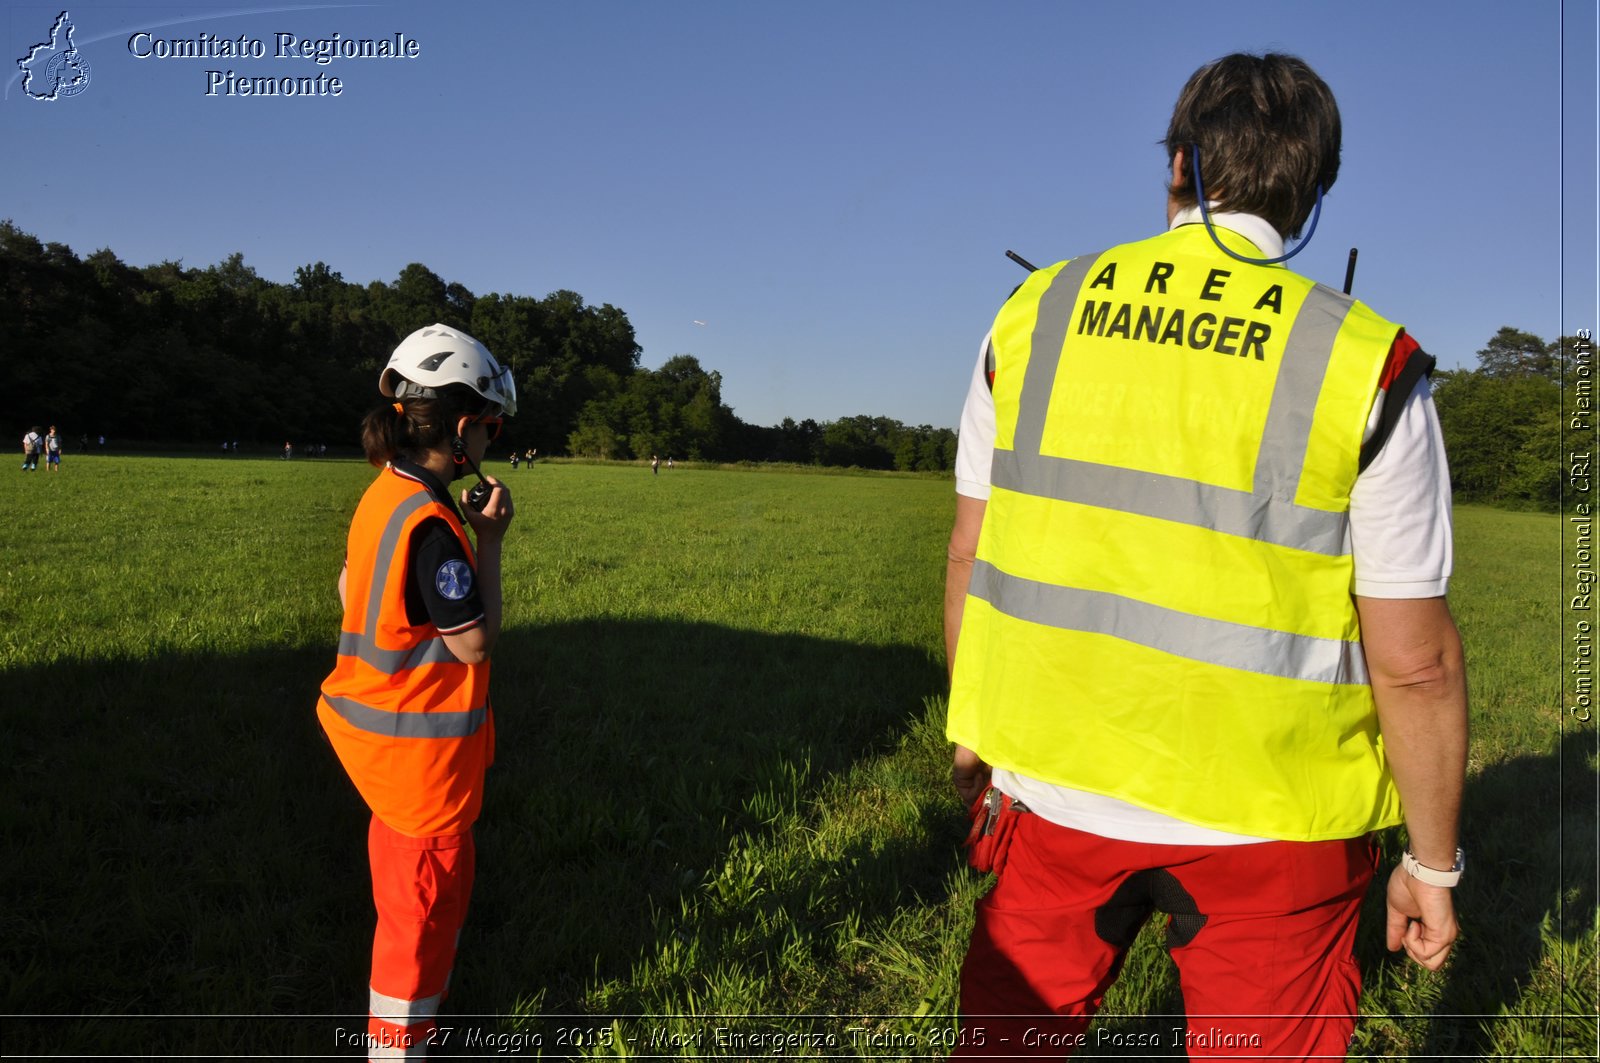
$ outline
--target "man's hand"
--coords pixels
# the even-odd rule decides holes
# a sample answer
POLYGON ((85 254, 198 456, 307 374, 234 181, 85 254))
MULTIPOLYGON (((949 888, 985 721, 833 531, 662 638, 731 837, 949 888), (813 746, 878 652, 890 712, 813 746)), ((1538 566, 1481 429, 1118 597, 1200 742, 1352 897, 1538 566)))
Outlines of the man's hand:
POLYGON ((980 759, 975 752, 963 746, 955 745, 951 776, 953 784, 966 808, 970 808, 988 785, 991 773, 990 767, 980 759))
POLYGON ((1430 970, 1439 970, 1445 962, 1458 935, 1458 926, 1454 911, 1451 888, 1428 885, 1408 874, 1402 866, 1396 866, 1391 875, 1387 890, 1387 948, 1394 952, 1403 947, 1410 958, 1430 970))

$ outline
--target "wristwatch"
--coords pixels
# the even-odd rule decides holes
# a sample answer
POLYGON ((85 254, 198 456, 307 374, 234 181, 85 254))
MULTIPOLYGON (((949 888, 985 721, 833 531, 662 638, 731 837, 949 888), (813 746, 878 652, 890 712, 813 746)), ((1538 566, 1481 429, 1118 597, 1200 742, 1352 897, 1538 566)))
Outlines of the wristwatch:
POLYGON ((1454 887, 1459 881, 1465 866, 1464 852, 1458 847, 1453 866, 1447 871, 1436 870, 1419 863, 1409 850, 1403 852, 1401 864, 1407 873, 1422 882, 1439 887, 1454 887))

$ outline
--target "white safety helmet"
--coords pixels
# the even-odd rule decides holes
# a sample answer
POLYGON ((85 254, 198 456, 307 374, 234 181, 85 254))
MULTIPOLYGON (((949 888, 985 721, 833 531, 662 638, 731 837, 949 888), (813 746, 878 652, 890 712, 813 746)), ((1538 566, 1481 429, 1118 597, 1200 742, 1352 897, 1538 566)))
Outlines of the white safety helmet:
POLYGON ((517 409, 515 384, 509 367, 502 367, 484 345, 464 332, 437 323, 412 332, 396 348, 380 377, 380 392, 386 397, 401 399, 409 397, 437 398, 449 385, 464 385, 489 402, 497 405, 504 416, 513 416, 517 409))

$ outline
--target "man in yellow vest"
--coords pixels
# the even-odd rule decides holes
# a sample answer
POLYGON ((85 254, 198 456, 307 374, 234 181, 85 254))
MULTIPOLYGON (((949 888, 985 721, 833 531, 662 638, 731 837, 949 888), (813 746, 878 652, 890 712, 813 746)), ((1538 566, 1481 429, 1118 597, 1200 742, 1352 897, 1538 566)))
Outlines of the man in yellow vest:
POLYGON ((1387 943, 1432 970, 1444 964, 1458 931, 1450 891, 1464 866, 1456 837, 1467 747, 1466 691, 1459 639, 1444 598, 1451 567, 1449 475, 1425 377, 1434 362, 1396 323, 1285 268, 1284 242, 1314 223, 1340 164, 1340 118, 1330 90, 1305 63, 1288 55, 1230 55, 1197 71, 1180 94, 1165 141, 1170 168, 1167 233, 1035 271, 1002 308, 984 345, 963 415, 945 603, 955 787, 974 812, 972 862, 999 875, 979 909, 962 975, 960 1055, 1061 1055, 1118 1034, 1088 1026, 1138 929, 1156 909, 1168 914, 1167 943, 1178 969, 1189 1023, 1145 1049, 1237 1058, 1345 1055, 1361 985, 1352 949, 1359 904, 1376 868, 1372 832, 1404 822, 1411 847, 1388 881, 1387 943))

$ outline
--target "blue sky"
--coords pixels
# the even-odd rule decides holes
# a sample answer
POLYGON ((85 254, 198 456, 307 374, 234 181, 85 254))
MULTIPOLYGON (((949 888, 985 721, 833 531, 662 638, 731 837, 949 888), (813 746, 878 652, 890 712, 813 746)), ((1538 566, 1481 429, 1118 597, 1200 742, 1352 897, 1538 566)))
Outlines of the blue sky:
POLYGON ((562 287, 625 310, 635 326, 647 368, 685 352, 723 374, 725 400, 750 423, 881 413, 912 424, 955 425, 980 336, 1022 271, 1002 255, 1008 247, 1041 265, 1155 232, 1164 222, 1162 133, 1176 92, 1196 66, 1234 50, 1284 50, 1307 58, 1336 92, 1345 124, 1343 167, 1314 240, 1293 266, 1337 287, 1351 245, 1361 248, 1355 292, 1410 329, 1444 366, 1475 365, 1475 351, 1504 324, 1549 337, 1596 324, 1596 32, 1594 3, 1510 2, 1034 2, 624 0, 318 5, 117 2, 68 4, 92 79, 81 94, 47 103, 25 97, 14 61, 46 36, 62 5, 8 2, 0 216, 83 255, 105 246, 134 266, 170 259, 205 267, 236 251, 265 278, 288 283, 296 266, 322 260, 354 282, 391 281, 414 260, 475 291, 542 295, 562 287), (327 65, 273 55, 276 33, 416 40, 417 59, 339 59, 327 65), (207 69, 249 76, 340 77, 342 95, 286 98, 207 97, 207 69), (142 30, 159 39, 246 36, 264 42, 266 58, 137 58, 128 39, 142 30))

